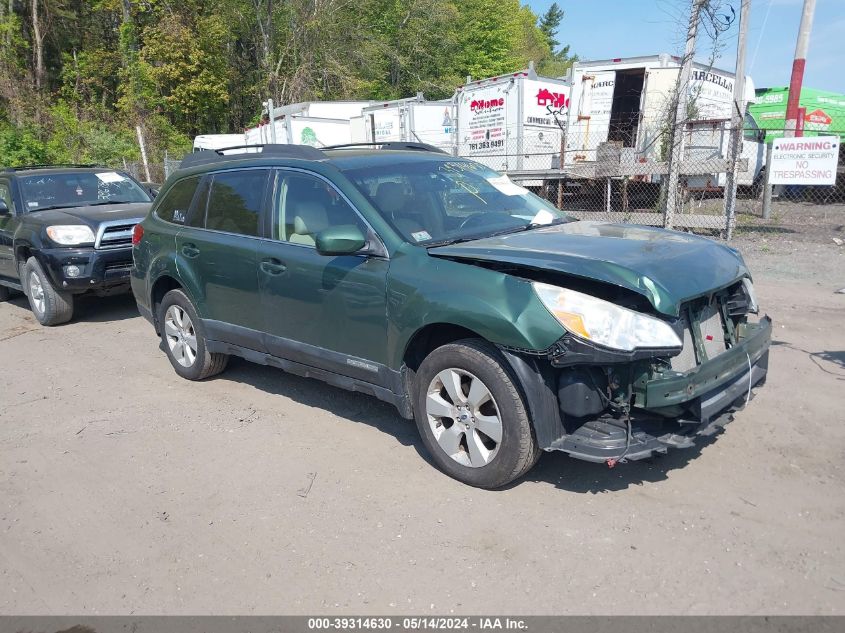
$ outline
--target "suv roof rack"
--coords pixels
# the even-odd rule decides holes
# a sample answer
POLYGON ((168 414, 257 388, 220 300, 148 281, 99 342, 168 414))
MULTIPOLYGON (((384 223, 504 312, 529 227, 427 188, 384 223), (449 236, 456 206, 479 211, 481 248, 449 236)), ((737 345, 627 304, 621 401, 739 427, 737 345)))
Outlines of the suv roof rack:
POLYGON ((94 164, 56 163, 58 164, 39 164, 23 165, 11 167, 4 167, 3 172, 13 172, 22 170, 39 169, 64 168, 98 168, 103 166, 94 164))
POLYGON ((315 147, 304 145, 274 144, 259 144, 257 145, 240 145, 211 150, 202 150, 186 155, 180 163, 180 169, 230 160, 237 160, 250 157, 250 155, 261 157, 276 157, 297 158, 305 160, 321 160, 325 158, 322 152, 315 147), (235 150, 247 150, 238 152, 232 152, 235 150))
POLYGON ((324 150, 343 149, 352 149, 362 147, 377 147, 383 150, 423 151, 448 154, 445 150, 429 144, 420 142, 394 141, 387 141, 385 142, 368 142, 352 143, 328 146, 320 148, 324 150))

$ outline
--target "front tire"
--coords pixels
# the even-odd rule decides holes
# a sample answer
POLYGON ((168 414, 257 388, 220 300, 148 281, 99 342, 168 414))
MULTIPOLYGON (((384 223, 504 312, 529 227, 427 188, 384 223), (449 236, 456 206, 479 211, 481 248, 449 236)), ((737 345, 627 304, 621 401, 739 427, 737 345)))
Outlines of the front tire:
POLYGON ((489 489, 501 487, 522 476, 536 463, 540 454, 522 396, 495 347, 481 340, 467 339, 435 349, 422 363, 415 377, 415 421, 424 443, 436 465, 449 476, 469 485, 489 489))
POLYGON ((158 311, 158 320, 165 352, 175 371, 185 379, 197 381, 221 373, 228 363, 229 356, 225 354, 211 353, 207 349, 205 333, 202 323, 191 301, 183 291, 176 289, 168 292, 163 298, 158 311))
POLYGON ((32 312, 41 325, 48 326, 53 326, 65 323, 73 317, 74 303, 74 298, 72 294, 56 289, 41 265, 35 257, 30 257, 22 268, 23 272, 22 283, 29 301, 32 312))

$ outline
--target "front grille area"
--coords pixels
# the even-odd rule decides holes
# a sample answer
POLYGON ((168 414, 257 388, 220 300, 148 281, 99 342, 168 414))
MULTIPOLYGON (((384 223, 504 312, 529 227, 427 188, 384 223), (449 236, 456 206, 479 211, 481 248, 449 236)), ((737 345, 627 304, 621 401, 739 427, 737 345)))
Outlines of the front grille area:
POLYGON ((727 350, 727 343, 725 333, 725 326, 723 322, 720 306, 715 299, 701 311, 699 315, 701 336, 701 341, 708 359, 714 358, 727 350))
POLYGON ((131 247, 133 227, 142 220, 139 218, 134 220, 124 220, 108 222, 103 223, 100 227, 95 244, 95 249, 110 249, 131 247))
POLYGON ((124 271, 130 269, 132 265, 132 261, 125 261, 113 262, 105 264, 104 268, 105 272, 124 271))
POLYGON ((732 339, 734 329, 733 322, 727 323, 724 318, 725 310, 731 307, 731 293, 727 291, 709 298, 694 300, 682 306, 680 322, 683 329, 683 347, 680 354, 670 359, 672 369, 679 372, 685 372, 727 351, 735 343, 732 339))
POLYGON ((683 329, 683 347, 680 354, 671 358, 671 366, 674 371, 685 372, 695 367, 697 363, 695 347, 686 310, 682 313, 681 321, 683 329))

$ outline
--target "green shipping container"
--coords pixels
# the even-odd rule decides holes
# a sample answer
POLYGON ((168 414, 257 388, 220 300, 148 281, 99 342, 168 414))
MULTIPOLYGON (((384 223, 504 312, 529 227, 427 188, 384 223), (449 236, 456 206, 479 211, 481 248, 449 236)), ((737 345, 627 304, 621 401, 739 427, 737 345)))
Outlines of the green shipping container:
MULTIPOLYGON (((804 136, 835 135, 845 138, 845 95, 833 92, 812 89, 804 87, 801 92, 800 106, 806 109, 804 121, 804 136)), ((749 110, 760 128, 767 130, 767 141, 783 136, 785 125, 785 118, 789 89, 786 87, 761 89, 756 90, 756 103, 749 104, 749 110)))

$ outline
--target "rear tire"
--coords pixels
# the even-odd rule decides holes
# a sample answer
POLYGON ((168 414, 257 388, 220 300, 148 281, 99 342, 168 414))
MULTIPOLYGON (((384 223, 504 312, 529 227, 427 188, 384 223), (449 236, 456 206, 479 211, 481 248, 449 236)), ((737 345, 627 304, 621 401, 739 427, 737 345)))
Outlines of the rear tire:
POLYGON ((229 358, 227 354, 209 352, 206 345, 206 337, 203 325, 191 301, 182 290, 174 289, 165 294, 159 307, 157 316, 162 340, 167 356, 177 374, 189 380, 197 381, 219 374, 226 368, 229 358))
POLYGON ((53 326, 65 323, 73 317, 74 303, 74 298, 72 294, 58 290, 53 284, 41 265, 35 257, 30 257, 22 268, 23 272, 21 281, 29 301, 32 312, 41 325, 48 326, 53 326))
POLYGON ((468 485, 490 489, 499 488, 522 476, 536 464, 540 454, 525 404, 513 378, 507 370, 506 362, 491 343, 475 339, 465 339, 436 349, 425 358, 415 376, 415 420, 422 439, 434 462, 446 474, 468 485))
POLYGON ((4 302, 8 300, 11 296, 12 290, 5 286, 0 286, 0 302, 4 302))

